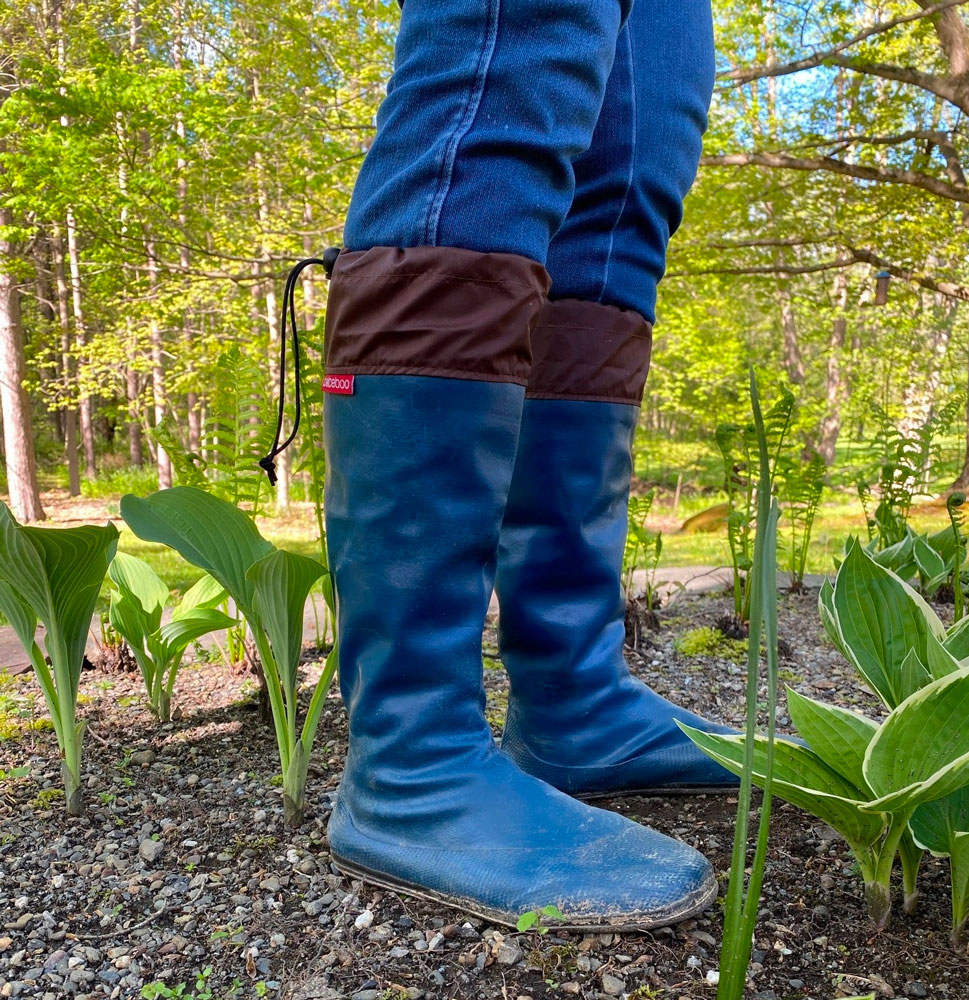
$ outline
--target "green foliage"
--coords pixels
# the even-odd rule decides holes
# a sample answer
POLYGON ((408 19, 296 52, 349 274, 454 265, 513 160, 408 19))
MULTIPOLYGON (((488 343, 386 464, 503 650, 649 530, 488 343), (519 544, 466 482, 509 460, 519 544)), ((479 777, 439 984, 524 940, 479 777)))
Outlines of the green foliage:
POLYGON ((965 610, 965 602, 962 575, 965 541, 962 531, 965 523, 965 513, 966 493, 959 491, 955 491, 947 498, 946 508, 950 521, 953 545, 953 561, 952 572, 954 599, 954 617, 957 622, 964 617, 965 610))
MULTIPOLYGON (((727 520, 727 532, 733 578, 734 615, 738 623, 745 623, 749 619, 752 590, 750 575, 753 565, 753 546, 756 528, 757 499, 756 463, 758 459, 758 428, 752 421, 744 424, 721 423, 716 427, 715 438, 721 454, 725 475, 725 488, 730 509, 727 520)), ((793 418, 795 397, 788 388, 782 388, 778 399, 763 416, 763 432, 771 477, 775 471, 793 418)))
POLYGON ((203 576, 174 607, 170 622, 162 624, 162 615, 171 595, 168 588, 146 562, 130 555, 118 552, 109 569, 109 576, 119 590, 111 592, 110 624, 127 642, 137 662, 147 689, 151 709, 160 722, 167 722, 171 717, 171 700, 178 670, 187 647, 208 633, 229 628, 239 623, 216 608, 226 599, 226 590, 210 575, 203 576))
POLYGON ((330 652, 299 732, 297 725, 298 701, 298 669, 302 643, 303 608, 311 587, 327 570, 314 560, 278 549, 260 535, 252 520, 231 504, 194 487, 175 487, 142 499, 129 495, 121 500, 122 517, 139 538, 170 545, 191 563, 210 573, 229 594, 251 628, 266 680, 283 775, 283 795, 287 821, 297 826, 302 820, 308 763, 326 693, 336 670, 336 649, 330 652))
POLYGON ((865 508, 870 534, 872 530, 877 534, 879 550, 885 550, 904 542, 907 536, 908 520, 916 496, 925 494, 930 470, 940 457, 938 436, 964 408, 964 401, 957 394, 943 405, 933 410, 923 423, 913 428, 897 424, 881 407, 872 404, 879 428, 875 436, 875 449, 881 457, 877 487, 878 503, 872 516, 868 517, 868 506, 871 501, 872 489, 866 482, 858 482, 858 493, 865 508))
MULTIPOLYGON (((921 807, 932 806, 916 823, 922 841, 941 845, 941 853, 954 852, 953 874, 959 876, 958 907, 954 914, 958 930, 965 924, 966 902, 963 846, 955 827, 966 820, 966 802, 961 792, 969 782, 969 733, 951 722, 969 709, 969 669, 962 669, 927 684, 904 700, 880 726, 859 714, 808 699, 788 689, 788 707, 798 732, 809 742, 807 747, 781 740, 777 745, 773 789, 782 797, 817 816, 843 836, 855 856, 865 883, 870 916, 880 929, 887 925, 891 909, 890 878, 896 852, 901 857, 907 910, 914 908, 920 852, 908 827, 921 807), (934 804, 946 799, 944 810, 934 804)), ((687 729, 694 742, 726 768, 742 773, 746 736, 715 736, 687 729)), ((764 738, 754 737, 754 782, 766 786, 764 738)))
POLYGON ((121 493, 132 492, 141 495, 158 489, 157 469, 125 467, 100 475, 95 479, 82 479, 81 484, 81 495, 87 498, 115 498, 121 493))
MULTIPOLYGON (((778 795, 821 818, 843 836, 856 858, 865 883, 869 912, 879 928, 886 925, 891 911, 890 878, 896 853, 901 861, 906 911, 913 910, 917 896, 917 874, 923 848, 951 858, 954 941, 963 933, 969 904, 969 731, 954 722, 969 709, 969 629, 964 618, 947 630, 919 595, 854 542, 839 570, 834 587, 826 582, 819 597, 819 613, 829 637, 891 710, 881 726, 859 714, 808 699, 788 689, 790 717, 808 745, 779 742, 773 786, 778 795)), ((761 736, 716 736, 690 731, 693 742, 730 770, 740 774, 752 748, 755 783, 766 784, 765 741, 761 736)))
POLYGON ((784 521, 787 529, 786 538, 787 560, 792 588, 802 589, 811 537, 824 488, 827 469, 823 460, 818 454, 814 454, 808 462, 798 461, 788 455, 782 455, 777 464, 778 493, 784 521))
POLYGON ((65 529, 41 529, 19 525, 5 504, 0 503, 0 608, 27 653, 44 695, 61 752, 68 814, 78 815, 83 807, 80 768, 84 723, 76 720, 78 689, 88 631, 102 582, 117 545, 118 532, 112 524, 102 527, 87 526, 65 529), (50 663, 49 667, 35 639, 38 620, 46 627, 44 642, 50 663))
POLYGON ((641 565, 646 569, 645 595, 648 610, 653 611, 659 606, 660 600, 656 580, 656 573, 662 551, 662 532, 653 532, 647 528, 646 523, 655 495, 655 491, 640 496, 630 496, 628 504, 628 531, 623 555, 622 572, 623 585, 628 601, 633 595, 633 573, 641 565))
MULTIPOLYGON (((748 583, 751 595, 746 698, 747 715, 746 748, 739 773, 741 777, 721 954, 717 1000, 740 1000, 745 990, 748 966, 765 865, 771 809, 775 758, 774 726, 777 689, 777 621, 776 556, 778 509, 773 493, 770 424, 762 414, 756 378, 752 367, 749 377, 758 470, 755 531, 752 563, 748 583), (754 739, 757 707, 762 635, 766 653, 768 731, 764 747, 764 795, 760 810, 756 846, 748 869, 748 830, 750 821, 752 784, 755 779, 754 739)), ((778 413, 776 404, 769 415, 778 413)))
POLYGON ((253 517, 260 513, 269 496, 264 473, 257 464, 271 444, 274 419, 272 403, 266 388, 263 367, 236 346, 218 357, 206 374, 206 385, 211 397, 199 453, 187 450, 178 436, 177 428, 169 422, 155 429, 155 437, 166 449, 180 483, 202 489, 237 506, 244 507, 253 517))

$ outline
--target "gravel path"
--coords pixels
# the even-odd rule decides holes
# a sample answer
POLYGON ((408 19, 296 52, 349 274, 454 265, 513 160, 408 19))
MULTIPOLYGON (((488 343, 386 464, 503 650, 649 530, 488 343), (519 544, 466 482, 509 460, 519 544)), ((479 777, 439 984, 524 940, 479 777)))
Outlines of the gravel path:
MULTIPOLYGON (((0 778, 0 996, 53 999, 183 995, 203 1000, 268 996, 290 1000, 415 1000, 426 998, 541 1000, 553 997, 713 1000, 721 924, 720 907, 676 927, 645 935, 516 934, 452 910, 345 880, 332 869, 327 852, 326 825, 345 754, 346 725, 338 696, 332 691, 324 712, 307 793, 313 812, 295 834, 283 825, 272 734, 257 714, 252 680, 215 662, 185 668, 175 689, 179 720, 159 728, 144 709, 137 675, 88 671, 83 674, 81 712, 89 722, 84 769, 89 812, 77 821, 64 816, 53 734, 44 725, 35 686, 27 676, 0 679, 0 769, 29 768, 27 776, 0 778)), ((921 880, 922 902, 914 918, 898 914, 888 932, 874 937, 865 919, 861 888, 848 851, 832 832, 794 808, 778 804, 755 943, 752 992, 760 1000, 825 1000, 875 990, 878 997, 969 998, 969 962, 948 948, 947 874, 942 862, 927 860, 921 880)), ((745 667, 735 653, 689 658, 675 649, 682 632, 716 622, 728 609, 725 597, 685 595, 675 600, 629 658, 635 673, 691 709, 739 724, 743 717, 745 667)), ((819 632, 814 594, 781 597, 782 678, 805 694, 876 712, 877 704, 819 632)), ((736 801, 727 798, 638 799, 605 804, 700 847, 723 875, 728 867, 736 801)), ((507 689, 489 628, 486 678, 489 717, 498 733, 507 689)), ((305 666, 308 685, 321 664, 310 656, 305 666)), ((782 730, 789 722, 782 704, 777 714, 782 730)))

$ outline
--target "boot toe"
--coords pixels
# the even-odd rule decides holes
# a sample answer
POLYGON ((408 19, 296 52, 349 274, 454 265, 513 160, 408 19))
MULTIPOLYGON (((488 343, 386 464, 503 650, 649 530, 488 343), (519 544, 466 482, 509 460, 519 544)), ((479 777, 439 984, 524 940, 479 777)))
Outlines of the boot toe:
POLYGON ((525 818, 519 844, 509 845, 503 839, 489 846, 487 830, 480 830, 477 844, 437 847, 367 836, 356 827, 347 809, 338 801, 330 826, 330 844, 334 863, 347 875, 437 901, 514 928, 521 914, 553 905, 562 913, 562 929, 608 928, 640 930, 669 925, 704 910, 716 896, 717 884, 708 861, 691 847, 617 815, 573 802, 582 813, 578 824, 558 837, 547 829, 535 844, 525 818))

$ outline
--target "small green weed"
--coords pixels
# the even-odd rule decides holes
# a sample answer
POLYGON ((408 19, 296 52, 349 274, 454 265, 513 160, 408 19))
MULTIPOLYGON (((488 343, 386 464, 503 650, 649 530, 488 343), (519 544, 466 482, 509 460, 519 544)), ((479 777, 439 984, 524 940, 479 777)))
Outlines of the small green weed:
POLYGON ((55 803, 64 799, 65 793, 63 789, 51 787, 40 791, 29 804, 38 811, 47 811, 51 809, 55 803))
POLYGON ((543 924, 543 918, 549 918, 553 920, 561 920, 565 917, 555 905, 549 905, 537 910, 529 910, 520 915, 516 924, 518 932, 523 932, 533 929, 542 935, 546 934, 549 928, 543 924))
POLYGON ((704 626, 684 632, 675 640, 675 649, 684 656, 714 656, 740 663, 745 661, 747 654, 747 641, 727 638, 719 629, 704 626))

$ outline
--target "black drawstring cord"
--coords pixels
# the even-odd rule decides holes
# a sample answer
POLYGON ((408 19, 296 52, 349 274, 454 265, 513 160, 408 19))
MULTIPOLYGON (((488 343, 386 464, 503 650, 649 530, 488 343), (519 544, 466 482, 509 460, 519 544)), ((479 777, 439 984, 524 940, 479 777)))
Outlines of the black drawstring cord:
POLYGON ((284 291, 281 331, 280 335, 279 390, 277 421, 274 439, 270 452, 257 463, 266 473, 272 487, 277 481, 275 458, 292 443, 298 432, 301 414, 300 348, 296 317, 295 291, 299 276, 306 267, 319 264, 324 268, 327 278, 331 277, 334 264, 340 252, 340 248, 327 248, 322 258, 307 258, 297 263, 288 274, 284 291), (280 444, 284 418, 285 397, 287 336, 287 311, 291 328, 294 370, 294 390, 295 416, 292 431, 284 442, 280 444))

